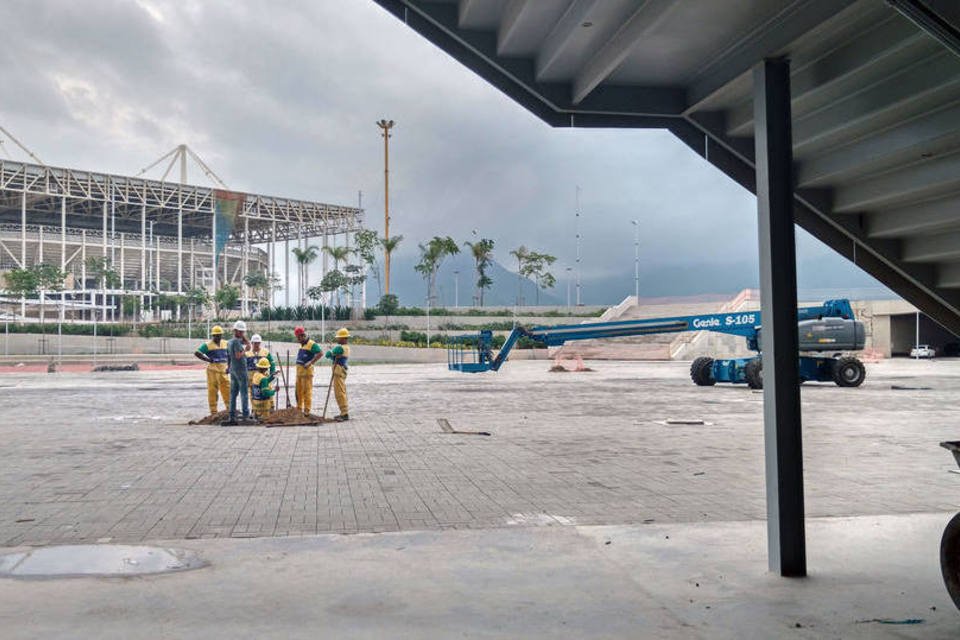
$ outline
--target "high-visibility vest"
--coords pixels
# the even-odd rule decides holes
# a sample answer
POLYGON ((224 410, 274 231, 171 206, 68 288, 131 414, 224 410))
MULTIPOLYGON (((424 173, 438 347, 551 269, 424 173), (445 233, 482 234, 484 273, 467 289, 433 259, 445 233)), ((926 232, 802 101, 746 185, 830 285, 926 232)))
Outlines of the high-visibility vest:
POLYGON ((311 338, 306 343, 302 344, 297 354, 296 363, 298 366, 305 367, 314 358, 316 354, 313 350, 313 347, 317 344, 311 338))

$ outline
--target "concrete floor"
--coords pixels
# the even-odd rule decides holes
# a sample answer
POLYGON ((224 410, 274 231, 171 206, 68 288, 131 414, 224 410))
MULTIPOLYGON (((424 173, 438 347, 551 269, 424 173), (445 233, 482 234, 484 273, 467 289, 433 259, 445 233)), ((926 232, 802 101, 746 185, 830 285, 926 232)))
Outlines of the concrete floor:
POLYGON ((59 543, 156 541, 200 551, 212 567, 191 573, 136 579, 0 581, 0 620, 14 620, 13 637, 76 637, 79 629, 103 637, 315 637, 318 629, 350 637, 532 637, 958 637, 960 624, 938 577, 937 546, 943 525, 960 502, 960 480, 939 440, 960 438, 954 405, 960 386, 960 362, 889 361, 869 366, 868 381, 860 390, 808 384, 803 386, 811 579, 783 580, 766 574, 760 396, 744 388, 696 388, 690 383, 683 363, 591 363, 596 373, 547 373, 548 362, 512 362, 498 374, 467 377, 432 366, 355 367, 351 372, 351 423, 300 429, 185 427, 184 421, 205 411, 199 371, 74 375, 0 375, 0 544, 12 548, 59 543), (442 434, 436 418, 447 418, 457 429, 489 429, 491 437, 442 434), (666 425, 669 418, 701 418, 707 425, 666 425), (917 624, 876 623, 920 619, 917 624))

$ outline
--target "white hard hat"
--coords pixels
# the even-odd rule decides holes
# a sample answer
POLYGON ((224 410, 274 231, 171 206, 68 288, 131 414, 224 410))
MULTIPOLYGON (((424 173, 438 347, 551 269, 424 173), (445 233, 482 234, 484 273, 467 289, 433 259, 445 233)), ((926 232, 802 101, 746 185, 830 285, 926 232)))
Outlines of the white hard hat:
POLYGON ((250 339, 251 342, 262 342, 262 337, 258 334, 253 334, 253 335, 250 339))
POLYGON ((234 323, 233 328, 235 330, 242 331, 246 331, 247 329, 246 324, 243 320, 239 320, 234 323))

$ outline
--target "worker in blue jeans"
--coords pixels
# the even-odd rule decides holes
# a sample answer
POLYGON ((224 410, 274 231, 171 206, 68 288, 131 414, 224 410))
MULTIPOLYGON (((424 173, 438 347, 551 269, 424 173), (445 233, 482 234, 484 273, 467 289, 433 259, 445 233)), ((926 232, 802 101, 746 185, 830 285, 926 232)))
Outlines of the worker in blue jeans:
POLYGON ((250 345, 245 336, 246 326, 245 321, 239 320, 234 323, 234 337, 227 343, 228 367, 230 382, 229 418, 222 426, 234 426, 238 424, 236 411, 237 395, 241 395, 242 415, 242 420, 247 421, 251 420, 249 393, 249 381, 246 357, 246 350, 250 345))

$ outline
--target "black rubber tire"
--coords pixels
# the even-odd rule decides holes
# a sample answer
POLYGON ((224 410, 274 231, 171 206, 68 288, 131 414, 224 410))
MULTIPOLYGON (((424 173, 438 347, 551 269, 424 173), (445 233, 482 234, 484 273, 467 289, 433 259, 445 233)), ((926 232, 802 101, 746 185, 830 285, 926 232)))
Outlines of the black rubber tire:
POLYGON ((714 360, 709 357, 699 357, 693 361, 691 365, 690 374, 691 378, 696 385, 701 386, 712 386, 716 384, 716 380, 713 378, 712 371, 714 360))
POLYGON ((746 363, 744 367, 744 372, 747 384, 752 389, 758 390, 763 388, 762 369, 762 361, 759 357, 746 363))
POLYGON ((940 552, 941 570, 945 586, 956 607, 960 610, 960 513, 956 513, 945 528, 941 541, 940 552))
POLYGON ((865 368, 862 362, 854 356, 843 356, 834 361, 833 368, 833 379, 837 386, 844 387, 858 387, 864 382, 866 374, 865 368))

